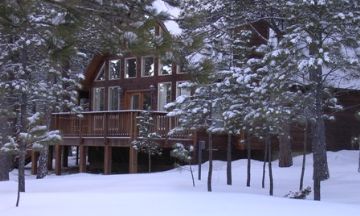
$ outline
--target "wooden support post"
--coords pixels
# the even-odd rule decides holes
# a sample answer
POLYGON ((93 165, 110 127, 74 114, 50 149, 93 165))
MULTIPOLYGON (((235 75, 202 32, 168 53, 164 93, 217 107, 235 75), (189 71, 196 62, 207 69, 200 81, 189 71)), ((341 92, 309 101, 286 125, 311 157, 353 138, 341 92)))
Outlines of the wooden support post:
POLYGON ((105 142, 104 153, 104 174, 106 175, 111 174, 112 164, 112 147, 106 143, 105 142))
POLYGON ((62 159, 61 160, 62 152, 62 146, 60 144, 56 144, 58 145, 55 145, 55 174, 57 175, 61 175, 62 159))
POLYGON ((31 169, 31 173, 32 175, 36 175, 37 174, 38 164, 38 152, 37 152, 33 150, 31 152, 31 160, 32 164, 31 169))
POLYGON ((139 114, 137 113, 133 113, 132 111, 130 119, 130 137, 131 139, 129 145, 129 173, 137 173, 138 169, 138 157, 137 152, 132 146, 131 141, 135 139, 137 137, 137 133, 136 116, 139 114))
POLYGON ((137 173, 138 169, 137 152, 131 145, 129 148, 129 173, 137 173))
POLYGON ((52 170, 53 168, 52 164, 53 162, 54 151, 53 153, 54 146, 49 146, 48 158, 47 165, 48 170, 52 170))
POLYGON ((79 172, 82 173, 86 172, 86 164, 87 150, 86 146, 82 145, 80 145, 79 148, 79 172))
POLYGON ((63 158, 62 156, 63 163, 62 161, 63 167, 68 167, 68 162, 69 150, 69 146, 63 146, 63 158))

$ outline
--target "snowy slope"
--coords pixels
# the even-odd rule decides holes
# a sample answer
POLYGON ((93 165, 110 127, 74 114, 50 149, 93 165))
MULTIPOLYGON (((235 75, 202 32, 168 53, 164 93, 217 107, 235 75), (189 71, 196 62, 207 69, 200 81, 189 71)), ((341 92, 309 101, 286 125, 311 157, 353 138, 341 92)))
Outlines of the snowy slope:
MULTIPOLYGON (((165 172, 149 174, 130 174, 105 176, 103 175, 81 174, 57 176, 51 175, 42 180, 37 180, 32 176, 27 176, 27 192, 23 194, 19 208, 14 207, 16 199, 16 175, 12 172, 12 180, 8 182, 0 182, 0 216, 47 215, 55 216, 74 215, 174 215, 257 215, 333 215, 337 214, 346 215, 356 215, 360 210, 360 175, 357 171, 358 151, 343 151, 335 153, 328 152, 331 179, 322 184, 322 202, 316 202, 309 200, 293 200, 282 197, 290 190, 296 190, 298 186, 301 164, 301 157, 296 157, 292 168, 278 168, 275 161, 274 165, 275 197, 268 197, 268 185, 265 189, 261 189, 261 175, 262 163, 253 160, 252 167, 252 188, 245 187, 246 161, 242 160, 233 162, 233 186, 227 186, 225 177, 226 163, 217 161, 214 165, 213 193, 206 192, 207 163, 203 167, 203 181, 196 181, 196 188, 192 187, 190 175, 187 171, 172 170, 165 172)), ((304 186, 311 186, 311 157, 309 155, 304 186)))

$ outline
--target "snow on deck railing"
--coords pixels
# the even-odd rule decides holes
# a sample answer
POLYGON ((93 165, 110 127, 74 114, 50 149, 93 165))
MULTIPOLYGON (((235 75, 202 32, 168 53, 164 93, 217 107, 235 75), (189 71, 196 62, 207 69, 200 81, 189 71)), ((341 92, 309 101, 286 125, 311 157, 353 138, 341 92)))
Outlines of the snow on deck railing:
MULTIPOLYGON (((134 112, 141 112, 146 111, 148 110, 108 110, 106 111, 93 111, 75 112, 62 112, 52 113, 52 115, 56 115, 71 114, 75 115, 76 114, 95 114, 100 113, 98 114, 105 113, 117 113, 134 112)), ((153 113, 162 114, 166 114, 169 112, 161 111, 149 111, 147 112, 153 113)))

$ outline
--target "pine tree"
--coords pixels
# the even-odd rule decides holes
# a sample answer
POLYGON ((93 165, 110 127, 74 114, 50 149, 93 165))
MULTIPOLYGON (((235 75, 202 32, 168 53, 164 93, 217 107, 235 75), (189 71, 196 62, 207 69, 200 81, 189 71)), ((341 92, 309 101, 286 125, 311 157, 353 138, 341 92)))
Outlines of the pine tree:
POLYGON ((134 141, 132 141, 133 148, 140 152, 142 152, 148 155, 148 172, 151 172, 151 157, 155 155, 161 155, 161 148, 159 144, 158 140, 161 136, 154 129, 154 120, 149 111, 142 111, 139 116, 136 117, 137 120, 137 124, 139 132, 138 135, 134 141))
POLYGON ((188 148, 186 148, 183 144, 179 143, 177 143, 173 145, 173 149, 170 154, 171 156, 175 158, 181 162, 187 163, 189 165, 189 169, 191 174, 193 186, 195 187, 195 184, 193 172, 191 164, 192 158, 191 153, 192 155, 193 150, 194 150, 192 145, 188 146, 188 148))

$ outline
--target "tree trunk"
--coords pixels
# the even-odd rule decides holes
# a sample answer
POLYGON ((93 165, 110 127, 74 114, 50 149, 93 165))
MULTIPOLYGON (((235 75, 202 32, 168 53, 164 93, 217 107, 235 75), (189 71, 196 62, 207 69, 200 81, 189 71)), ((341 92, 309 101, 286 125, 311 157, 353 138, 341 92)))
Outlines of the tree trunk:
POLYGON ((247 152, 247 182, 246 186, 249 187, 250 187, 251 179, 251 147, 250 138, 248 135, 245 140, 246 144, 247 152))
POLYGON ((358 167, 358 171, 360 174, 360 138, 359 140, 360 136, 360 134, 358 140, 359 150, 359 154, 358 167))
POLYGON ((312 135, 312 139, 313 161, 313 169, 314 191, 314 200, 320 200, 320 182, 329 178, 329 173, 328 169, 326 149, 325 136, 325 128, 324 121, 322 117, 322 112, 321 114, 317 116, 316 121, 313 125, 312 135))
POLYGON ((209 131, 208 136, 208 142, 209 142, 208 146, 209 150, 208 148, 209 154, 209 164, 208 177, 207 186, 208 192, 211 192, 212 190, 212 172, 213 168, 212 159, 212 150, 213 152, 212 145, 212 135, 209 131))
POLYGON ((227 185, 232 185, 232 169, 231 164, 232 166, 232 160, 231 155, 232 153, 231 138, 232 135, 229 132, 228 136, 227 145, 227 185))
POLYGON ((193 172, 191 164, 191 160, 189 163, 189 166, 192 179, 193 187, 195 187, 195 184, 193 172))
POLYGON ((5 153, 0 151, 0 181, 8 181, 9 179, 10 163, 11 163, 9 155, 5 153))
POLYGON ((266 167, 267 155, 268 147, 266 142, 264 142, 265 146, 264 147, 264 155, 263 168, 262 183, 262 188, 265 188, 265 178, 266 170, 265 172, 266 167))
MULTIPOLYGON (((19 172, 18 179, 19 177, 18 182, 19 189, 18 187, 19 192, 25 192, 25 159, 26 155, 27 143, 23 141, 19 141, 19 155, 18 174, 19 172)), ((24 92, 21 96, 21 103, 22 103, 20 107, 20 124, 21 124, 20 128, 20 132, 26 132, 27 120, 27 96, 24 92)))
POLYGON ((49 147, 48 145, 44 145, 42 150, 40 152, 39 161, 39 165, 36 179, 41 179, 45 177, 47 175, 48 171, 48 161, 49 147))
POLYGON ((148 155, 148 171, 150 174, 151 170, 151 154, 149 150, 148 155))
MULTIPOLYGON (((329 178, 329 173, 327 161, 326 143, 325 130, 325 125, 323 117, 324 113, 323 106, 324 105, 323 98, 323 90, 324 92, 323 80, 322 67, 311 68, 310 75, 310 79, 314 84, 314 88, 310 91, 312 91, 312 97, 315 103, 311 107, 311 111, 314 116, 315 120, 312 124, 312 136, 311 143, 312 141, 313 163, 313 169, 314 191, 314 200, 320 200, 320 182, 329 178)), ((314 41, 310 46, 310 55, 316 55, 322 48, 322 36, 320 35, 316 37, 314 41)))
POLYGON ((279 167, 289 167, 293 165, 292 154, 291 148, 290 131, 290 125, 285 123, 283 129, 283 134, 280 134, 279 137, 279 167))
POLYGON ((305 170, 306 160, 307 149, 308 131, 308 123, 306 120, 305 124, 304 133, 304 141, 303 152, 302 167, 301 172, 300 183, 299 190, 301 191, 303 188, 303 183, 305 170))
POLYGON ((265 139, 267 139, 268 157, 268 161, 269 177, 269 193, 271 197, 273 194, 273 182, 272 165, 272 148, 271 137, 269 136, 265 139))

